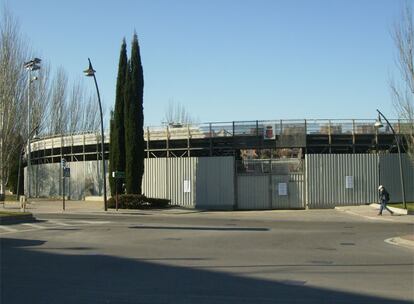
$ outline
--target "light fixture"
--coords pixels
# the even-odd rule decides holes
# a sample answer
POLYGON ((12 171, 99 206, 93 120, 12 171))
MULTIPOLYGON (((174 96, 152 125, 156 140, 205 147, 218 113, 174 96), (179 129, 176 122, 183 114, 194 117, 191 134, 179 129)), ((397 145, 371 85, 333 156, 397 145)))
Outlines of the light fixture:
POLYGON ((90 60, 88 57, 89 65, 88 69, 84 70, 84 71, 85 76, 92 77, 90 76, 94 76, 96 71, 92 68, 92 65, 90 60))
POLYGON ((375 128, 378 129, 383 127, 383 126, 380 115, 378 113, 378 117, 374 125, 375 128))

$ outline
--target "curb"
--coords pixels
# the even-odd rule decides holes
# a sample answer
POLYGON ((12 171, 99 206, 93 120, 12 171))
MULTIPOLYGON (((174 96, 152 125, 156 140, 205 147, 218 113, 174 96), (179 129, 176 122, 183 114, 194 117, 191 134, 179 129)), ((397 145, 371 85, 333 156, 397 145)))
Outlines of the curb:
POLYGON ((394 245, 401 246, 407 248, 414 249, 414 241, 408 240, 404 238, 400 237, 391 237, 393 238, 386 239, 385 242, 394 245))
POLYGON ((36 220, 36 218, 32 215, 34 214, 28 214, 26 215, 18 215, 14 216, 0 217, 0 225, 9 225, 23 223, 31 222, 35 222, 36 220))
MULTIPOLYGON (((414 212, 399 208, 393 207, 389 205, 387 205, 387 209, 388 208, 392 211, 397 214, 404 215, 413 215, 414 213, 414 212)), ((375 203, 371 204, 370 205, 371 207, 379 210, 380 206, 379 204, 375 203)))

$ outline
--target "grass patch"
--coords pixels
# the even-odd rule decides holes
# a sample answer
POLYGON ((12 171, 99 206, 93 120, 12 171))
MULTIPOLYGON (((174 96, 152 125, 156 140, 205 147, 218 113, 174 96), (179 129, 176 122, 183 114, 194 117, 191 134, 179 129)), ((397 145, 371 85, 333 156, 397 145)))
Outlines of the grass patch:
MULTIPOLYGON (((388 203, 390 204, 386 204, 391 207, 399 208, 403 209, 403 203, 388 203)), ((412 211, 414 211, 414 202, 407 202, 406 205, 407 206, 407 210, 412 211)))
POLYGON ((7 211, 0 211, 0 217, 12 217, 21 216, 30 215, 30 213, 28 212, 23 212, 7 211))

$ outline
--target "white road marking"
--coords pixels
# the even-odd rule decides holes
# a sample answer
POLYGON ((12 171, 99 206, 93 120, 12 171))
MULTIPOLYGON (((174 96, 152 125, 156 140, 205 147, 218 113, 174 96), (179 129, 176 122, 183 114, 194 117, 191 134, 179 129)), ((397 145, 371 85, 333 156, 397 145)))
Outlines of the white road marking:
POLYGON ((17 232, 18 230, 16 229, 1 225, 0 224, 0 229, 2 229, 8 232, 17 232))
POLYGON ((39 229, 45 229, 49 228, 38 224, 27 223, 24 223, 20 225, 28 226, 39 229))
POLYGON ((52 226, 47 226, 31 223, 23 223, 16 225, 12 228, 7 226, 0 225, 0 235, 15 233, 27 232, 31 231, 42 230, 52 229, 64 226, 65 227, 81 226, 90 225, 95 225, 108 224, 112 222, 108 221, 93 221, 79 220, 64 222, 57 220, 48 220, 44 223, 52 226), (15 229, 18 227, 28 227, 25 229, 15 229))
POLYGON ((108 224, 112 222, 108 221, 89 221, 81 220, 77 220, 75 221, 71 221, 74 222, 78 223, 91 224, 108 224))
POLYGON ((48 220, 48 222, 58 225, 63 226, 73 226, 73 225, 58 221, 54 220, 48 220))

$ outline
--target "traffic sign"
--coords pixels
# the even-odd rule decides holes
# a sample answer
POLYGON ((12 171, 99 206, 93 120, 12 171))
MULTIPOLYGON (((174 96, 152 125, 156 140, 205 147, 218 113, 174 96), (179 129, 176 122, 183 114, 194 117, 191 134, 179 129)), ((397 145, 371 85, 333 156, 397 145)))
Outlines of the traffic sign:
POLYGON ((112 173, 112 177, 115 178, 125 178, 125 172, 121 171, 113 171, 112 173))

